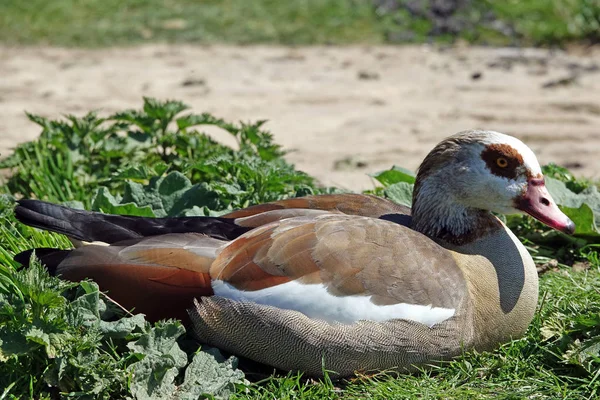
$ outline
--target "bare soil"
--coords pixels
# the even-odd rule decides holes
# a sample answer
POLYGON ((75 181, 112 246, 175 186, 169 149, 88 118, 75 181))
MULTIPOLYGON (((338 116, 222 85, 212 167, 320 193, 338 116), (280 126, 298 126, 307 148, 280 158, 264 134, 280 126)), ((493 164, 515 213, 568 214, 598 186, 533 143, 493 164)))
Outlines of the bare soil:
MULTIPOLYGON (((183 100, 197 113, 207 111, 226 119, 243 121, 268 119, 267 127, 290 153, 287 158, 301 169, 319 178, 323 183, 354 190, 370 188, 374 184, 367 174, 397 164, 414 170, 426 154, 441 138, 462 130, 476 128, 492 129, 519 137, 534 150, 542 163, 554 162, 568 167, 579 176, 600 178, 600 51, 592 49, 569 52, 528 49, 496 49, 465 47, 441 49, 430 46, 366 47, 315 47, 293 48, 280 47, 184 46, 152 45, 142 47, 89 50, 50 48, 0 48, 0 154, 7 154, 17 143, 33 139, 39 134, 39 127, 27 120, 24 110, 54 118, 66 113, 81 115, 92 109, 107 114, 126 108, 140 108, 142 96, 183 100)), ((228 144, 233 144, 227 133, 211 129, 208 133, 228 144)))

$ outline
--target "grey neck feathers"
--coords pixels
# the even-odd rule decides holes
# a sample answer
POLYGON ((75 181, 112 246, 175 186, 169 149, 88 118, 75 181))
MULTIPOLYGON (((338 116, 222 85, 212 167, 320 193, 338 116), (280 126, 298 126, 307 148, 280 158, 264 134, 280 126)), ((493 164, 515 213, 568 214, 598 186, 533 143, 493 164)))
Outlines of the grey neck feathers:
POLYGON ((499 220, 488 211, 474 208, 466 207, 454 198, 447 178, 440 174, 428 175, 418 174, 413 193, 412 222, 412 228, 434 239, 442 240, 457 245, 461 245, 474 241, 495 231, 501 227, 499 220))

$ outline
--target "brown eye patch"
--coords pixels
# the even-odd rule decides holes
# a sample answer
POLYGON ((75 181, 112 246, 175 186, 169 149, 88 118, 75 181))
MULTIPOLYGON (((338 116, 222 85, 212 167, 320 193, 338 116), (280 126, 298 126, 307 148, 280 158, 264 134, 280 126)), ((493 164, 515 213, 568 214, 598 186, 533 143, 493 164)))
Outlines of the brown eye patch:
POLYGON ((487 167, 493 174, 510 179, 515 179, 518 174, 518 168, 523 165, 523 159, 520 153, 512 147, 506 144, 492 144, 486 146, 482 152, 481 157, 485 162, 487 167))

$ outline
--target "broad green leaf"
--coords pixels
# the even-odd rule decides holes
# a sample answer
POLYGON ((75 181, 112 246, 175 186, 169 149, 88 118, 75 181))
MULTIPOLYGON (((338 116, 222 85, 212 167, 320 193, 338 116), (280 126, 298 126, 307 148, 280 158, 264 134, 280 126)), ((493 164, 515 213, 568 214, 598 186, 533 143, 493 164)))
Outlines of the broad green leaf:
POLYGON ((546 177, 546 185, 550 193, 555 201, 561 208, 577 225, 576 235, 593 236, 597 236, 600 231, 598 224, 600 220, 600 194, 595 186, 591 186, 584 189, 578 194, 574 193, 566 187, 565 183, 555 179, 546 177))
POLYGON ((390 199, 396 203, 410 207, 412 205, 413 185, 409 183, 405 182, 398 182, 400 183, 395 183, 385 188, 385 195, 390 199))
POLYGON ((149 331, 141 336, 137 341, 126 345, 134 352, 145 356, 141 360, 131 365, 130 369, 134 375, 131 384, 131 392, 136 399, 169 399, 176 390, 175 380, 180 370, 187 364, 187 354, 182 351, 177 343, 177 339, 184 334, 185 330, 180 322, 172 321, 160 322, 149 331))
POLYGON ((99 324, 100 331, 107 337, 124 339, 134 332, 143 330, 147 323, 143 314, 137 314, 130 317, 123 317, 115 321, 105 321, 101 320, 99 324))
POLYGON ((129 348, 135 352, 147 355, 169 355, 174 359, 176 364, 185 363, 185 353, 182 352, 177 344, 177 339, 185 333, 185 329, 180 321, 165 321, 157 323, 156 326, 143 335, 135 342, 128 345, 129 348))
POLYGON ((74 300, 70 305, 73 309, 72 316, 73 314, 73 322, 81 326, 89 328, 97 326, 99 324, 100 316, 100 309, 99 305, 100 301, 99 296, 99 292, 94 292, 83 295, 74 300))
POLYGON ((572 208, 577 208, 581 205, 582 201, 575 193, 568 189, 564 183, 554 178, 546 177, 545 180, 546 187, 557 204, 572 208))
POLYGON ((165 217, 169 215, 175 215, 170 213, 176 203, 186 191, 192 187, 191 182, 181 173, 174 171, 165 176, 152 179, 149 184, 144 185, 133 182, 127 182, 126 184, 123 202, 133 202, 133 203, 151 208, 157 217, 165 217))
POLYGON ((156 179, 152 179, 149 185, 145 185, 140 183, 129 181, 125 183, 123 198, 122 202, 131 202, 138 205, 151 208, 156 217, 164 217, 167 215, 162 203, 160 196, 156 195, 155 192, 154 187, 156 179))
POLYGON ((25 334, 25 336, 28 341, 36 343, 44 346, 49 345, 49 338, 48 334, 44 332, 40 329, 37 327, 32 327, 32 328, 28 330, 25 334))
MULTIPOLYGON (((0 362, 8 360, 11 357, 28 354, 32 348, 32 344, 27 339, 21 332, 17 332, 6 326, 0 326, 0 362)), ((38 347, 37 343, 33 346, 38 347)), ((21 329, 25 328, 23 325, 21 329)))
POLYGON ((209 188, 209 184, 203 183, 192 185, 189 179, 179 172, 175 171, 164 176, 152 179, 150 183, 146 185, 139 184, 134 182, 127 182, 123 202, 131 202, 137 205, 151 207, 156 217, 175 216, 184 215, 195 207, 207 207, 211 209, 218 208, 219 200, 217 193, 209 188))
POLYGON ((196 353, 192 361, 186 369, 185 376, 183 384, 179 386, 173 398, 179 400, 189 400, 202 398, 208 395, 218 398, 227 399, 235 390, 235 384, 244 382, 244 376, 243 372, 237 369, 237 360, 234 356, 227 359, 215 348, 203 347, 202 350, 196 353))
POLYGON ((575 235, 594 236, 600 237, 600 232, 598 231, 598 227, 596 223, 594 214, 592 210, 588 205, 584 203, 578 208, 571 208, 564 206, 560 206, 561 210, 575 223, 576 227, 575 235))
POLYGON ((117 214, 138 216, 151 217, 155 216, 151 208, 145 205, 141 207, 132 202, 130 202, 123 204, 119 202, 116 198, 109 193, 107 188, 103 187, 99 187, 92 201, 92 209, 109 214, 117 214))
MULTIPOLYGON (((180 200, 186 191, 192 187, 191 181, 180 172, 172 172, 163 177, 159 178, 156 184, 155 194, 160 197, 163 208, 168 215, 178 215, 171 211, 180 200)), ((183 207, 177 207, 181 209, 183 207)))
POLYGON ((143 400, 160 399, 170 399, 177 387, 175 383, 175 379, 178 375, 180 366, 175 365, 174 361, 171 357, 165 356, 148 356, 140 361, 133 364, 131 370, 133 378, 130 384, 130 390, 135 399, 143 400))
POLYGON ((397 183, 404 182, 411 184, 415 184, 415 174, 409 170, 398 166, 393 166, 391 169, 378 172, 369 175, 379 181, 382 185, 387 186, 397 183))
POLYGON ((191 209, 194 207, 206 207, 209 209, 218 209, 219 199, 218 195, 214 190, 210 189, 209 185, 205 183, 201 183, 195 185, 181 193, 180 197, 176 201, 168 211, 168 215, 172 216, 185 215, 186 211, 191 209))
POLYGON ((595 186, 591 186, 583 190, 581 193, 577 194, 568 189, 564 183, 555 179, 546 177, 546 186, 553 198, 557 204, 573 208, 579 208, 583 203, 587 203, 594 212, 595 213, 600 213, 600 194, 595 186))

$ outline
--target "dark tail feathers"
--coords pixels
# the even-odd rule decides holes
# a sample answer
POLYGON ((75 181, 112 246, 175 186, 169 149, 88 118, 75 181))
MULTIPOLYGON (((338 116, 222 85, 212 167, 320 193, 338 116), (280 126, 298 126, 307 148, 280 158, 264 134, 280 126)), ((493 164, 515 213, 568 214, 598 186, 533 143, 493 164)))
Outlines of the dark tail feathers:
POLYGON ((78 240, 87 242, 98 241, 109 243, 115 243, 120 241, 170 233, 185 233, 189 232, 205 234, 214 238, 224 240, 232 240, 251 229, 236 225, 233 219, 213 217, 195 217, 153 218, 105 214, 97 212, 78 210, 38 200, 20 200, 15 210, 15 216, 21 223, 42 229, 57 232, 78 240))
POLYGON ((71 250, 61 250, 50 248, 38 248, 24 251, 14 256, 14 260, 26 267, 29 266, 31 257, 34 252, 36 256, 46 268, 51 275, 56 275, 56 267, 67 257, 71 250))

